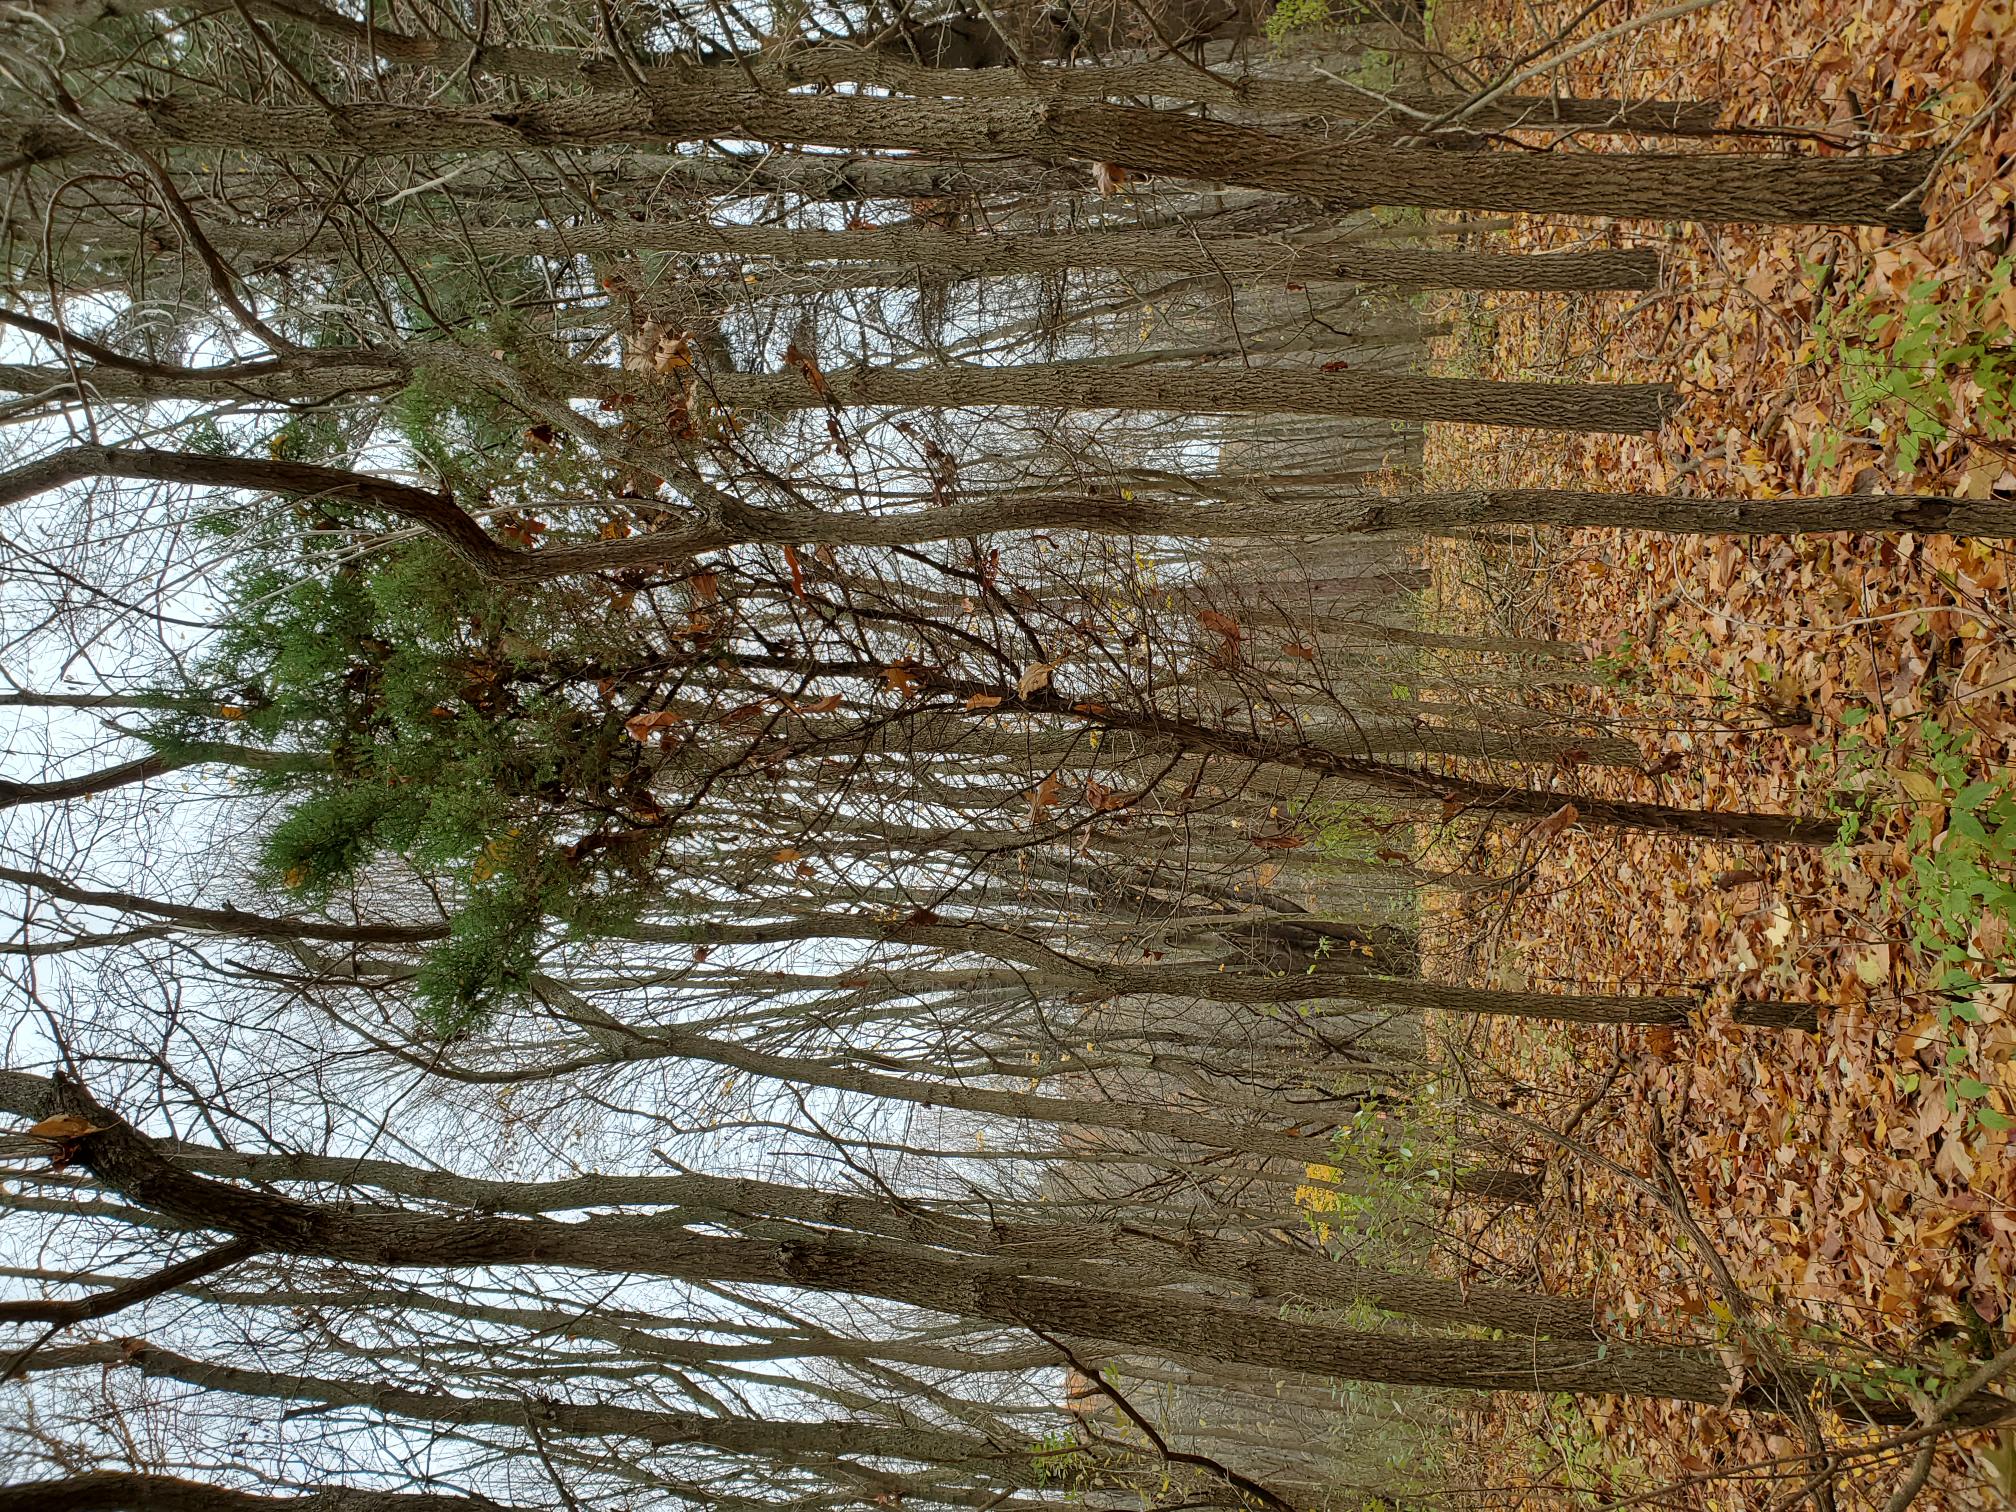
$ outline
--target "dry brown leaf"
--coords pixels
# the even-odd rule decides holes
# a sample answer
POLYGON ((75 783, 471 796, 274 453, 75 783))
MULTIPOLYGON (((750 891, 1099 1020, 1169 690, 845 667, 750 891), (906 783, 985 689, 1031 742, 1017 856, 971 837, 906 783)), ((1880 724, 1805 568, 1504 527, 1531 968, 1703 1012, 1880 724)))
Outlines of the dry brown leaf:
POLYGON ((1285 654, 1296 659, 1313 662, 1317 660, 1318 652, 1314 646, 1300 642, 1283 643, 1282 649, 1285 654))
POLYGON ((103 1130, 110 1126, 96 1126, 80 1115, 72 1113, 60 1113, 46 1117, 30 1127, 26 1132, 28 1136, 53 1142, 77 1139, 103 1130))
POLYGON ((1273 850, 1289 850, 1302 848, 1308 844, 1308 837, 1291 833, 1276 834, 1252 837, 1252 844, 1259 848, 1273 850))
POLYGON ((1025 698, 1050 686, 1052 677, 1059 664, 1051 662, 1035 662, 1025 669, 1017 681, 1017 694, 1025 698))
POLYGON ((1091 165, 1094 183, 1102 197, 1109 197, 1119 192, 1130 182, 1131 176, 1127 169, 1118 164, 1109 162, 1096 162, 1091 165))
POLYGON ((687 716, 671 709, 633 715, 625 724, 626 733, 633 739, 641 742, 649 740, 654 733, 664 733, 672 726, 685 721, 687 716))
POLYGON ((1234 618, 1215 610, 1205 609, 1198 612, 1196 616, 1198 623, 1204 628, 1222 636, 1229 642, 1237 643, 1243 635, 1242 627, 1234 618))
POLYGON ((1572 803, 1566 803, 1536 823, 1529 832, 1529 839, 1535 842, 1544 842, 1557 836, 1579 820, 1581 811, 1572 803))
POLYGON ((968 711, 981 711, 993 709, 1002 705, 1005 699, 1001 696, 986 694, 974 694, 965 699, 963 707, 968 711))
POLYGON ((922 685, 912 670, 898 664, 885 667, 882 671, 882 675, 891 691, 905 698, 913 697, 922 685))
POLYGON ((1032 828, 1040 823, 1045 811, 1056 803, 1061 791, 1061 781, 1055 772, 1045 776, 1028 795, 1030 804, 1030 823, 1032 828))

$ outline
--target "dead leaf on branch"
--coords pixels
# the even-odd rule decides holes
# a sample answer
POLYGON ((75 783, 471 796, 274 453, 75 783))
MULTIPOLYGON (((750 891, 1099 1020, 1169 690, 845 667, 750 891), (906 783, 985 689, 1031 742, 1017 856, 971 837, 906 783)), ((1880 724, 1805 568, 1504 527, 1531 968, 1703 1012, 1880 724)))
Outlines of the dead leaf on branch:
POLYGON ((1052 662, 1037 662, 1031 664, 1021 675, 1017 683, 1017 694, 1025 698, 1050 686, 1053 673, 1060 664, 1052 662))
POLYGON ((80 1115, 72 1113, 59 1113, 42 1119, 25 1131, 27 1136, 51 1142, 60 1142, 79 1139, 112 1127, 94 1125, 80 1115))
POLYGON ((1045 811, 1057 802, 1061 792, 1061 781, 1055 772, 1045 776, 1028 795, 1030 803, 1030 824, 1033 829, 1041 823, 1045 811))
POLYGON ((1302 848, 1308 844, 1307 836, 1290 833, 1277 834, 1252 837, 1252 844, 1259 848, 1271 850, 1290 850, 1302 848))
POLYGON ((1537 843, 1543 843, 1556 837, 1579 820, 1581 811, 1572 803, 1566 803, 1535 824, 1529 832, 1529 839, 1537 843))
POLYGON ((1243 636, 1243 629, 1237 620, 1216 610, 1205 609, 1198 612, 1196 616, 1198 623, 1204 628, 1224 637, 1229 646, 1236 646, 1243 636))
POLYGON ((823 399, 828 398, 830 391, 826 378, 816 361, 792 342, 786 349, 785 360, 787 364, 796 368, 804 376, 815 395, 823 399))
POLYGON ((684 713, 672 710, 662 710, 633 716, 625 723, 625 731, 631 738, 640 742, 647 742, 655 735, 664 736, 669 734, 671 727, 686 721, 687 717, 684 713))
POLYGON ((893 664, 882 669, 882 675, 891 691, 906 699, 914 696, 921 687, 921 682, 913 670, 900 664, 893 664))
POLYGON ((987 694, 974 694, 965 699, 963 707, 967 710, 975 712, 989 710, 999 707, 1004 701, 1002 696, 987 694))
POLYGON ((1125 793, 1117 793, 1095 780, 1088 780, 1085 786, 1086 801, 1095 812, 1102 813, 1118 812, 1131 806, 1135 799, 1125 793))

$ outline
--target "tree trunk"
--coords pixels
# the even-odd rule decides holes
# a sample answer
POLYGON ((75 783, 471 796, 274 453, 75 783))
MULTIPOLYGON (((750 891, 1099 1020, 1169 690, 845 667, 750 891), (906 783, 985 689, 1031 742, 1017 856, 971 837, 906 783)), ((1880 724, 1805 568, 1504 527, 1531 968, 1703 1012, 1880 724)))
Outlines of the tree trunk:
POLYGON ((1139 1295, 1026 1278, 1009 1266, 892 1243, 808 1235, 777 1241, 705 1235, 649 1215, 593 1216, 571 1223, 505 1219, 473 1212, 444 1213, 326 1208, 212 1181, 174 1168, 136 1131, 67 1080, 0 1072, 0 1102, 26 1117, 70 1111, 96 1130, 71 1142, 79 1162, 123 1196, 181 1221, 248 1238, 276 1253, 323 1257, 369 1268, 543 1265, 877 1297, 943 1314, 1088 1339, 1165 1355, 1172 1352, 1350 1380, 1471 1390, 1604 1392, 1780 1411, 1814 1388, 1850 1400, 1882 1421, 1914 1421, 1908 1406, 1861 1399, 1796 1368, 1741 1386, 1710 1350, 1614 1343, 1593 1351, 1587 1342, 1509 1341, 1371 1333, 1218 1305, 1178 1292, 1139 1295))
MULTIPOLYGON (((1400 284, 1412 287, 1551 291, 1651 289, 1658 285, 1661 261, 1651 248, 1512 255, 1398 248, 1371 242, 1314 242, 1256 235, 1174 235, 1170 230, 1061 232, 1020 235, 956 232, 919 224, 830 231, 693 222, 597 224, 563 228, 486 227, 453 232, 388 233, 407 255, 461 252, 490 257, 571 257, 656 252, 771 259, 796 266, 842 262, 882 263, 969 275, 1016 276, 1091 267, 1250 279, 1400 284)), ((220 226, 208 229, 220 252, 268 261, 351 250, 348 238, 331 231, 303 235, 220 226)))
POLYGON ((179 147, 356 157, 555 150, 730 138, 823 145, 849 151, 892 150, 962 161, 1010 154, 1049 164, 1085 159, 1147 173, 1245 186, 1358 207, 1388 205, 1627 218, 1790 224, 1872 224, 1903 230, 1922 229, 1921 189, 1934 161, 1929 151, 1870 158, 1488 152, 1468 154, 1330 142, 1168 112, 1105 104, 900 100, 861 95, 765 94, 667 70, 640 90, 579 94, 506 109, 349 103, 339 112, 266 108, 173 97, 96 112, 90 136, 57 115, 15 125, 9 155, 34 162, 95 149, 105 137, 159 152, 179 147))

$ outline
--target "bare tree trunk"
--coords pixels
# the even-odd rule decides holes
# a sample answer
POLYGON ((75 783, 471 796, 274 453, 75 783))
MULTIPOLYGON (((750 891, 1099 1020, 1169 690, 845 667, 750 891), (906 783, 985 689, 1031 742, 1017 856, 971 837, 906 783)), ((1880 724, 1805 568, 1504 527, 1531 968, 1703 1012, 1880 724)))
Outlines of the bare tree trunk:
POLYGON ((13 123, 7 156, 33 162, 94 150, 107 138, 163 153, 179 147, 363 157, 548 150, 730 138, 821 144, 841 150, 896 150, 960 161, 1014 154, 1043 164, 1082 160, 1117 164, 1133 171, 1246 186, 1333 203, 1772 224, 1871 224, 1906 230, 1922 227, 1921 190, 1933 163, 1928 151, 1869 158, 1484 152, 1470 154, 1325 142, 1169 112, 1114 105, 893 99, 858 95, 773 95, 723 87, 718 79, 666 70, 639 91, 580 94, 508 109, 348 104, 337 114, 171 97, 93 114, 88 135, 57 115, 13 123))

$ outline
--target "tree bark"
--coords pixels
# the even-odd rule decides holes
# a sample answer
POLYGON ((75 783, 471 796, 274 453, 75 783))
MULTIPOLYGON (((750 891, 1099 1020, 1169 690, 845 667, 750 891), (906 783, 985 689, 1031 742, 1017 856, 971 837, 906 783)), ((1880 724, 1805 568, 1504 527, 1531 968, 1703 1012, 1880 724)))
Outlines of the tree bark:
POLYGON ((1929 151, 1862 159, 1730 154, 1457 153, 1331 142, 1164 111, 1099 103, 908 100, 862 95, 767 94, 728 87, 701 72, 662 70, 631 89, 580 94, 504 109, 347 103, 340 112, 265 108, 173 96, 93 113, 90 136, 56 115, 16 126, 9 156, 38 161, 93 150, 106 138, 160 152, 180 147, 356 157, 555 150, 731 138, 815 144, 848 151, 891 150, 960 161, 1012 155, 1051 165, 1078 159, 1117 164, 1132 171, 1245 186, 1363 208, 1376 205, 1763 224, 1872 224, 1906 231, 1922 228, 1921 190, 1934 162, 1929 151))
MULTIPOLYGON (((1344 1379, 1473 1390, 1605 1392, 1780 1411, 1815 1388, 1840 1396, 1841 1391, 1798 1369, 1738 1386, 1712 1351, 1614 1342, 1594 1351, 1587 1342, 1507 1341, 1369 1333, 1212 1304, 1177 1292, 1143 1296, 1023 1277, 992 1263, 878 1241, 806 1237, 773 1241, 703 1235, 654 1217, 622 1214, 563 1224, 462 1213, 324 1208, 198 1177, 172 1166, 147 1141, 68 1080, 0 1072, 0 1104, 29 1117, 63 1110, 84 1116, 97 1131, 72 1142, 78 1160, 124 1197, 177 1219, 248 1238, 275 1252, 327 1258, 373 1268, 545 1265, 879 1297, 943 1314, 1086 1338, 1162 1354, 1172 1352, 1344 1379)), ((1855 1399, 1879 1421, 1914 1421, 1907 1405, 1855 1399)))
MULTIPOLYGON (((635 224, 609 223, 560 228, 478 227, 456 232, 396 233, 397 246, 408 255, 465 251, 481 256, 566 258, 656 251, 770 259, 798 266, 844 262, 893 264, 970 275, 1015 276, 1088 268, 1254 279, 1399 284, 1413 287, 1545 291, 1643 290, 1658 287, 1661 260, 1652 248, 1530 254, 1404 249, 1371 242, 1312 242, 1256 235, 1120 231, 1055 232, 1021 235, 954 232, 919 224, 828 231, 691 221, 635 224)), ((252 259, 285 259, 350 249, 346 239, 329 230, 305 236, 219 226, 209 233, 221 251, 252 259)))
POLYGON ((422 1492, 398 1492, 338 1486, 295 1495, 264 1495, 171 1476, 134 1471, 99 1470, 82 1472, 64 1479, 26 1482, 0 1486, 0 1512, 526 1512, 486 1498, 422 1492))
MULTIPOLYGON (((110 1344, 89 1344, 40 1351, 28 1363, 32 1371, 125 1366, 149 1376, 242 1396, 368 1408, 385 1416, 441 1425, 522 1428, 530 1425, 559 1436, 605 1436, 637 1439, 656 1447, 695 1445, 782 1464, 815 1463, 845 1456, 965 1466, 987 1456, 990 1445, 961 1433, 924 1427, 891 1428, 840 1421, 778 1421, 640 1409, 616 1404, 578 1404, 565 1401, 481 1398, 404 1388, 394 1384, 273 1373, 198 1359, 139 1339, 110 1344)), ((995 1453, 987 1469, 1000 1485, 1024 1486, 1036 1484, 1036 1466, 1028 1457, 995 1453)))

